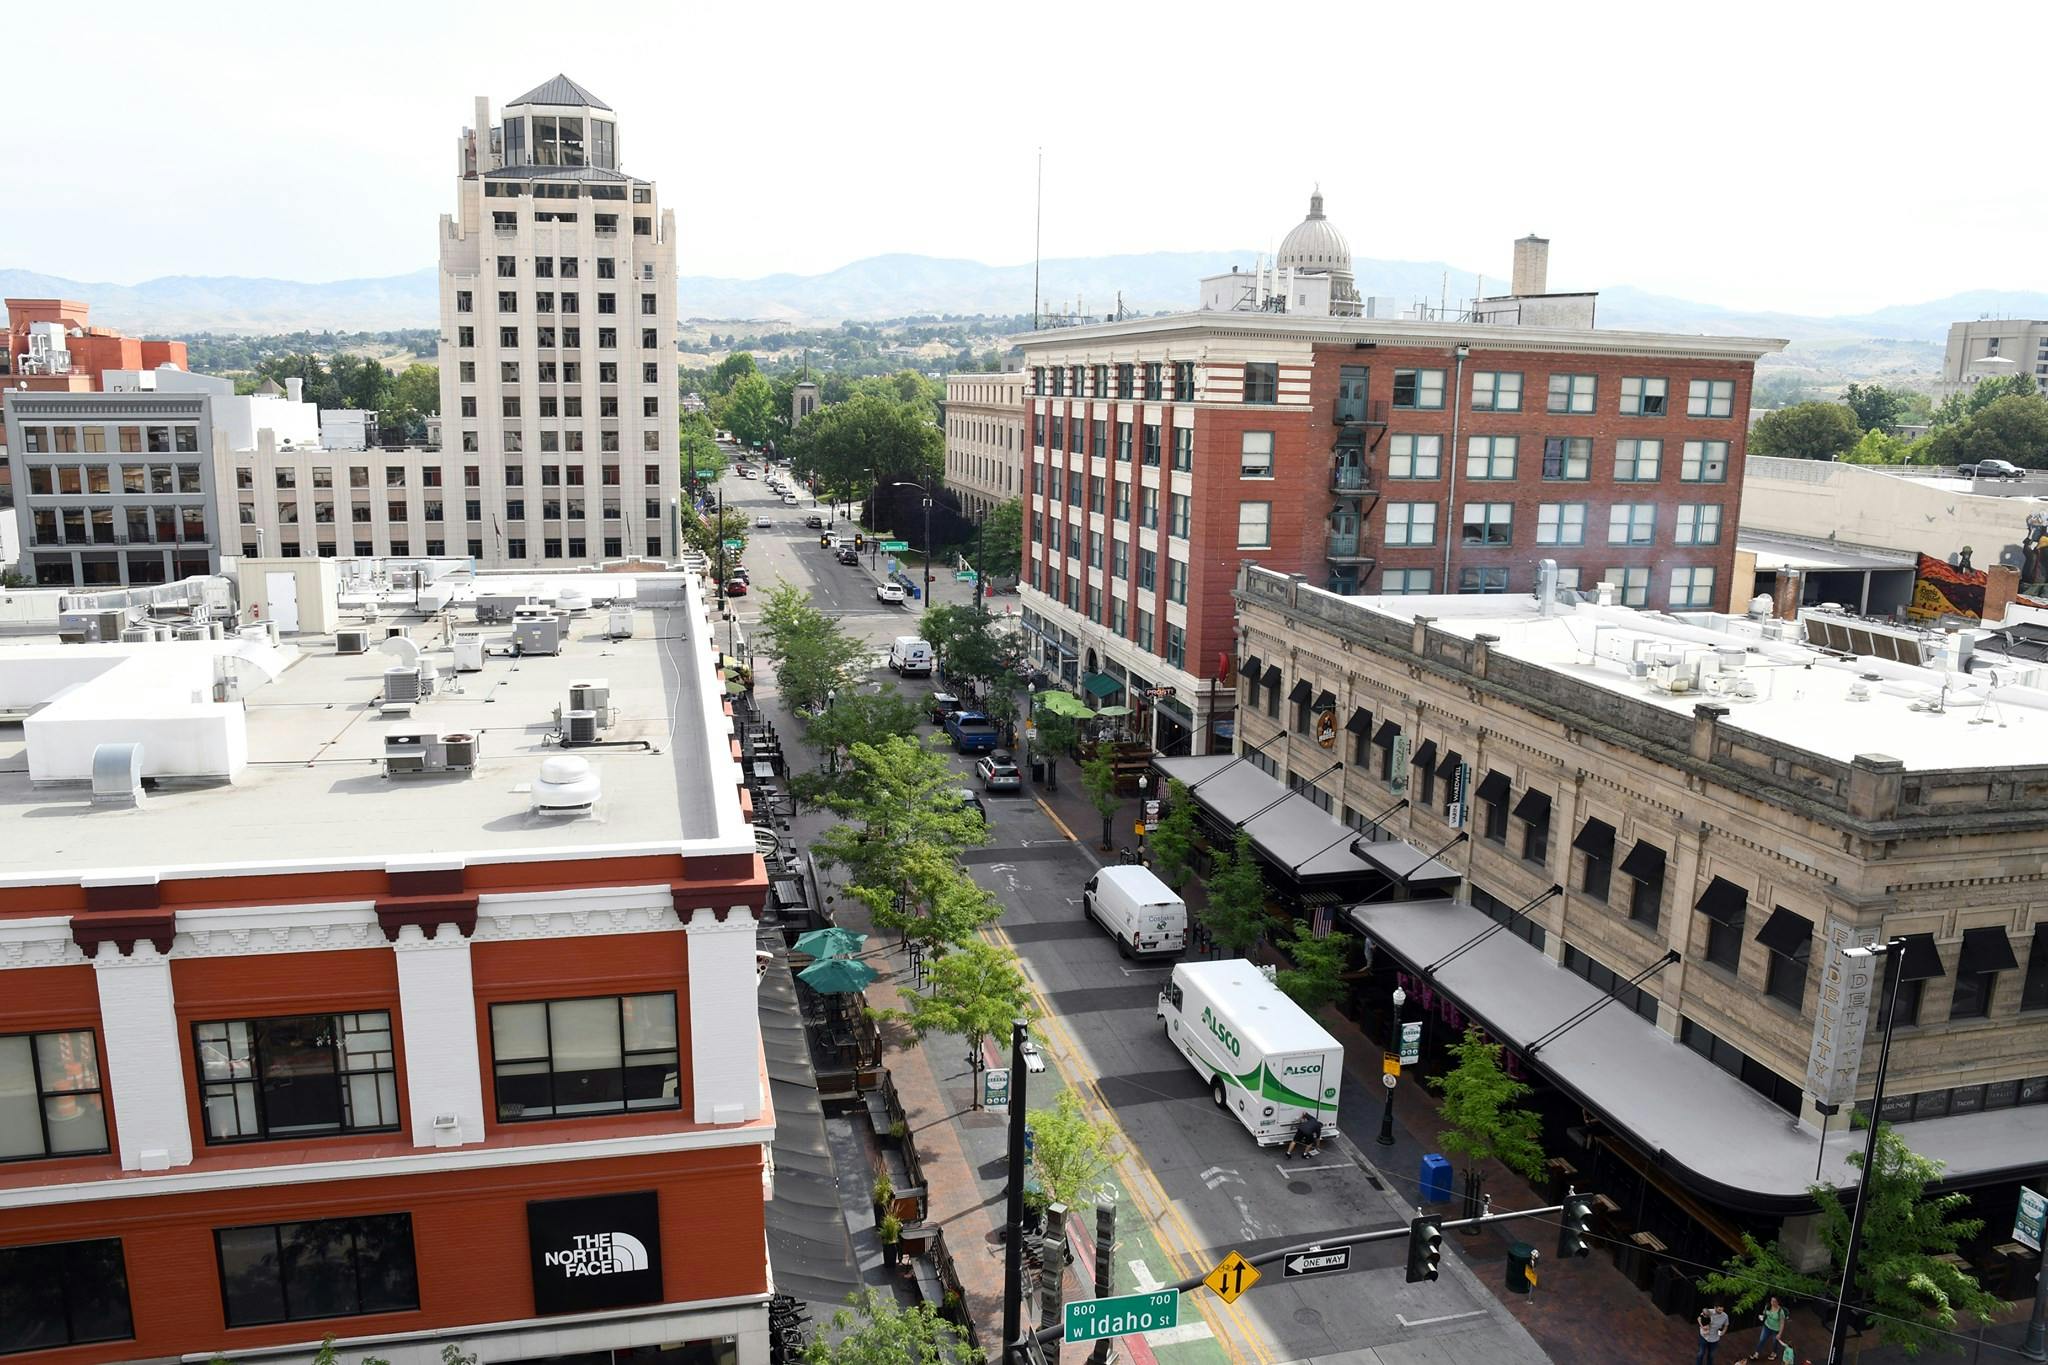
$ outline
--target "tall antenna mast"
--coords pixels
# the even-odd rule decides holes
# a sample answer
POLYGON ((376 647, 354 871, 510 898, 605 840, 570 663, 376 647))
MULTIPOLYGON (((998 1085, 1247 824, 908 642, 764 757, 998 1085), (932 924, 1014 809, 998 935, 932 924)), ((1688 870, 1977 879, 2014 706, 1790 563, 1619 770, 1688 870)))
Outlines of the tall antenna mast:
POLYGON ((1040 273, 1042 224, 1043 150, 1040 146, 1037 155, 1036 191, 1034 229, 1034 266, 1033 331, 1038 330, 1040 321, 1040 273))

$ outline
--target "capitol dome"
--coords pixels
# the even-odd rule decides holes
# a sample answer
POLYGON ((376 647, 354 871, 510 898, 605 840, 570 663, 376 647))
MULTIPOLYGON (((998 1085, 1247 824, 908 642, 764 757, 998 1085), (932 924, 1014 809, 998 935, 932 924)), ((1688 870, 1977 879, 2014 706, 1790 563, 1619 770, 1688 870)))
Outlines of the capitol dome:
POLYGON ((1357 315, 1361 308, 1353 277, 1351 252, 1343 233, 1325 217, 1319 186, 1312 194, 1308 216, 1285 235, 1275 259, 1275 266, 1282 270, 1291 268, 1298 273, 1326 275, 1331 279, 1330 308, 1332 315, 1357 315))

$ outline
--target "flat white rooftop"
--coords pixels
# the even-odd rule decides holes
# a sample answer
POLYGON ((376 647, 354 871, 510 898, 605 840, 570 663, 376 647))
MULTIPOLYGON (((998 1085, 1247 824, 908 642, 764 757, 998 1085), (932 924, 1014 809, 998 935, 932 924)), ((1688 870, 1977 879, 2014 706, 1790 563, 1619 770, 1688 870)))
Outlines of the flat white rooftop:
POLYGON ((1844 763, 1866 753, 1898 759, 1908 771, 1989 768, 2048 763, 2048 690, 1997 683, 1992 675, 1917 666, 1874 657, 1845 659, 1793 639, 1767 639, 1767 621, 1715 613, 1674 615, 1592 604, 1561 605, 1545 616, 1531 596, 1463 595, 1342 597, 1322 594, 1341 606, 1407 622, 1426 615, 1435 629, 1468 639, 1484 633, 1498 638, 1491 651, 1691 718, 1695 707, 1708 701, 1728 707, 1719 728, 1750 733, 1844 763), (1665 675, 1684 679, 1684 690, 1668 690, 1655 682, 1660 658, 1678 661, 1665 675))
MULTIPOLYGON (((443 624, 413 615, 366 626, 373 642, 367 654, 338 654, 332 636, 288 636, 282 655, 298 654, 270 681, 257 669, 241 668, 246 756, 234 778, 159 777, 137 807, 94 806, 86 783, 31 781, 25 727, 0 720, 0 884, 195 869, 359 865, 480 855, 543 858, 638 845, 701 853, 753 852, 752 830, 742 816, 722 689, 716 685, 701 602, 670 580, 641 583, 631 638, 612 640, 605 610, 566 619, 559 654, 509 657, 510 625, 475 627, 458 611, 455 629, 480 629, 488 647, 481 671, 458 673, 443 624), (394 657, 375 644, 389 625, 402 626, 438 675, 434 694, 405 714, 385 714, 378 704, 394 657), (572 816, 537 812, 532 788, 545 759, 566 754, 587 760, 602 790, 590 813, 572 816), (473 770, 386 776, 386 737, 473 735, 476 758, 473 770), (562 747, 555 708, 568 709, 571 684, 591 681, 608 685, 611 717, 598 746, 562 747)), ((0 644, 0 686, 66 654, 138 657, 174 675, 171 652, 221 650, 220 644, 170 642, 129 645, 0 644)), ((111 726, 141 727, 145 752, 154 712, 138 719, 132 683, 110 700, 111 726)), ((190 710, 191 693, 178 690, 173 700, 190 710)))

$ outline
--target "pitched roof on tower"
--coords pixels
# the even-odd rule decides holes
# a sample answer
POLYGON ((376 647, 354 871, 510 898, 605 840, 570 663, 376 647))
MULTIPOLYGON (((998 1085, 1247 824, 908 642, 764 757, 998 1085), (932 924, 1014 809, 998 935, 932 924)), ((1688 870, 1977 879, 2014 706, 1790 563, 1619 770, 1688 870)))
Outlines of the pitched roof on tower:
POLYGON ((509 101, 509 105, 529 105, 578 106, 610 111, 611 107, 562 73, 514 100, 509 101))

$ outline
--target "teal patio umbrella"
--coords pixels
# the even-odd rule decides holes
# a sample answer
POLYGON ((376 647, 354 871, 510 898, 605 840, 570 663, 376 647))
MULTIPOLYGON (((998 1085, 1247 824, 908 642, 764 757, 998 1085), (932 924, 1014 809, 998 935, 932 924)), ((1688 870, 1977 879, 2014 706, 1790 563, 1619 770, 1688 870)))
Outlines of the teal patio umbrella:
POLYGON ((841 957, 831 957, 818 961, 798 974, 799 978, 817 992, 825 995, 856 993, 878 978, 879 972, 864 963, 841 957))
POLYGON ((859 951, 868 935, 836 926, 829 926, 804 933, 793 943, 793 950, 820 960, 850 956, 859 951))

